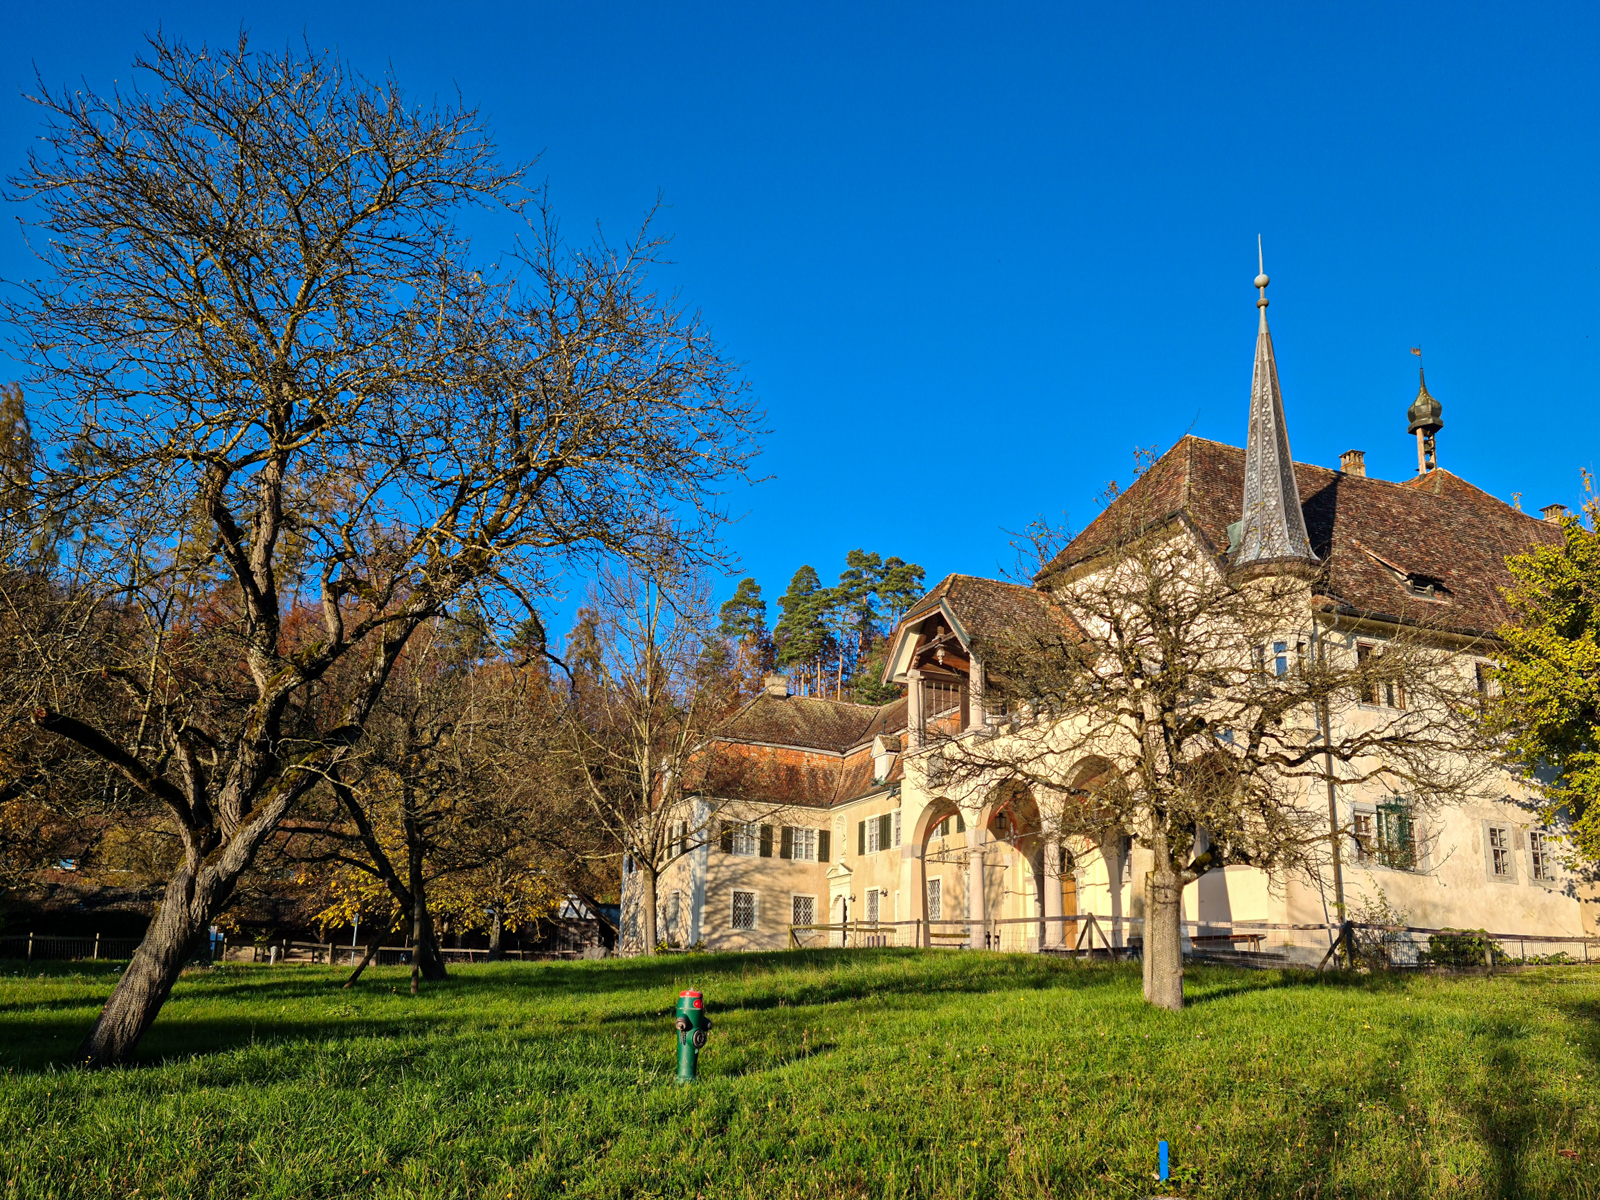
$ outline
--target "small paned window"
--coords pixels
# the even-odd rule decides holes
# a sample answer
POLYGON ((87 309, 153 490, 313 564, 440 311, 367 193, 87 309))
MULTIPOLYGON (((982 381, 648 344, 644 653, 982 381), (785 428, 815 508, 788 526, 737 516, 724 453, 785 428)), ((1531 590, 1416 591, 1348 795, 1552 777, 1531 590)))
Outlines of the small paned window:
POLYGON ((1554 878, 1553 864, 1547 840, 1547 835, 1543 832, 1535 830, 1529 832, 1529 857, 1530 873, 1533 879, 1540 882, 1552 882, 1554 878))
POLYGON ((927 904, 929 921, 937 921, 942 919, 942 879, 935 878, 928 881, 928 899, 927 904))
POLYGON ((801 861, 817 861, 817 842, 818 830, 786 827, 782 831, 781 857, 801 861))
POLYGON ((866 821, 866 853, 875 853, 882 849, 881 839, 882 827, 881 821, 875 817, 866 821))
POLYGON ((735 823, 732 827, 731 853, 744 856, 757 856, 760 852, 761 845, 760 828, 756 823, 735 823))
POLYGON ((900 846, 901 842, 901 812, 897 809, 893 814, 893 836, 892 845, 896 847, 900 846))
POLYGON ((1409 806, 1402 800, 1395 799, 1378 806, 1376 811, 1378 851, 1380 857, 1385 864, 1396 869, 1411 870, 1417 865, 1412 821, 1409 806))
POLYGON ((732 894, 732 909, 731 918, 732 928, 736 930, 753 931, 756 927, 756 910, 757 894, 751 891, 734 890, 732 894))
POLYGON ((1495 878, 1508 880, 1515 878, 1515 867, 1513 853, 1513 832, 1509 826, 1491 826, 1487 828, 1490 871, 1495 878))
POLYGON ((1286 642, 1279 641, 1272 644, 1272 664, 1273 674, 1277 677, 1285 677, 1289 671, 1289 661, 1288 646, 1286 642))
POLYGON ((815 898, 811 896, 803 896, 797 895, 792 897, 792 924, 798 926, 815 924, 815 898))

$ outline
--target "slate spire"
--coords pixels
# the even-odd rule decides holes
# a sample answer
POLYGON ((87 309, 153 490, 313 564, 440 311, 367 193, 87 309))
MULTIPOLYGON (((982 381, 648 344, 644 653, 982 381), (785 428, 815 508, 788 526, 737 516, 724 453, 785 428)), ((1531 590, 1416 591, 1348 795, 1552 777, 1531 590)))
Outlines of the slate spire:
POLYGON ((1257 304, 1260 315, 1249 413, 1242 512, 1232 562, 1237 566, 1273 563, 1318 563, 1309 541, 1294 474, 1272 341, 1266 319, 1268 277, 1263 266, 1254 283, 1261 292, 1257 304))

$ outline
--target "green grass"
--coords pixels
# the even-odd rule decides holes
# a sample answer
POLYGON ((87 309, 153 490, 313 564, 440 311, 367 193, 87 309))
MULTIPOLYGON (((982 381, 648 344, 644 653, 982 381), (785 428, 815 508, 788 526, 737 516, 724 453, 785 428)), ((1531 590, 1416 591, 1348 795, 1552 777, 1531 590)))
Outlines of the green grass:
POLYGON ((1156 1139, 1171 1142, 1178 1195, 1262 1197, 1600 1197, 1600 971, 1557 967, 1493 977, 1316 978, 1303 974, 1201 969, 1189 973, 1190 1008, 1178 1016, 1144 1007, 1136 969, 961 952, 859 951, 466 967, 412 999, 401 968, 370 972, 357 992, 341 992, 327 967, 232 967, 186 975, 143 1046, 141 1066, 92 1074, 64 1066, 112 981, 114 966, 0 964, 0 1196, 593 1197, 947 1197, 1140 1196, 1152 1193, 1156 1139), (697 1087, 675 1087, 671 1004, 684 985, 701 987, 715 1023, 697 1087))

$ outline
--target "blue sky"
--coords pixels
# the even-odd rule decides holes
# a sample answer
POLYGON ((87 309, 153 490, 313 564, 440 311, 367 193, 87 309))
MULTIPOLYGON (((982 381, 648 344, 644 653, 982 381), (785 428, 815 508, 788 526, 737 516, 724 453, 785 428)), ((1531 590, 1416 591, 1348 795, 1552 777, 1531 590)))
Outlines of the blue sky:
MULTIPOLYGON (((274 49, 303 34, 372 74, 391 68, 411 92, 481 104, 509 158, 534 158, 570 234, 628 229, 661 192, 677 265, 663 279, 702 310, 769 413, 763 484, 735 491, 730 545, 773 600, 802 562, 831 579, 853 546, 922 562, 931 580, 950 570, 990 574, 1011 560, 1004 533, 1044 511, 1086 524, 1107 479, 1128 479, 1134 446, 1168 447, 1187 431, 1237 444, 1242 439, 1255 329, 1255 239, 1264 237, 1274 333, 1295 457, 1333 467, 1345 448, 1366 449, 1369 473, 1398 480, 1416 468, 1404 414, 1417 389, 1412 345, 1424 346, 1430 389, 1444 404, 1440 464, 1524 508, 1578 501, 1599 428, 1596 291, 1600 10, 1592 6, 1159 6, 725 5, 149 4, 21 7, 0 46, 0 166, 15 169, 38 125, 23 97, 36 68, 51 85, 123 81, 144 32, 159 28, 193 41, 230 41, 241 27, 274 49)), ((28 272, 20 234, 11 221, 0 234, 0 275, 28 272)))

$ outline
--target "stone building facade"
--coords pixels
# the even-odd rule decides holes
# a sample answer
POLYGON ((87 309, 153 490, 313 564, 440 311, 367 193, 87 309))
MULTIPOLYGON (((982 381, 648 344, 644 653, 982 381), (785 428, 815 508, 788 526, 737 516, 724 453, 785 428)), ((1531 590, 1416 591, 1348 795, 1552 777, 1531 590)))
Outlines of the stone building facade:
MULTIPOLYGON (((659 878, 658 930, 671 944, 719 950, 826 944, 954 944, 1024 951, 1077 942, 1094 913, 1099 936, 1118 943, 1136 935, 1147 855, 1123 834, 1094 843, 1055 837, 1029 797, 1000 790, 965 799, 942 781, 936 735, 998 736, 1009 715, 987 710, 975 644, 1006 630, 1047 627, 1064 619, 1051 600, 1051 577, 1092 566, 1120 506, 1139 504, 1226 566, 1305 571, 1306 607, 1285 623, 1314 629, 1332 653, 1371 654, 1401 627, 1424 628, 1442 644, 1459 646, 1462 671, 1487 666, 1482 640, 1505 620, 1506 557, 1559 537, 1559 526, 1508 505, 1437 465, 1441 407, 1422 385, 1407 417, 1418 440, 1419 472, 1399 482, 1368 477, 1360 451, 1346 452, 1337 468, 1292 461, 1266 312, 1263 275, 1255 370, 1244 448, 1187 436, 1157 461, 1027 587, 966 575, 949 575, 908 611, 894 631, 885 677, 906 687, 906 698, 878 708, 791 695, 780 678, 728 722, 714 748, 760 764, 760 785, 737 797, 707 797, 685 818, 682 848, 659 878)), ((1420 927, 1487 928, 1497 933, 1572 936, 1595 931, 1586 890, 1562 865, 1556 834, 1532 817, 1522 781, 1502 772, 1493 800, 1458 806, 1414 822, 1396 797, 1338 788, 1344 897, 1351 910, 1386 904, 1420 927)), ((1335 911, 1329 874, 1272 878, 1254 867, 1230 866, 1209 871, 1185 891, 1189 933, 1330 923, 1335 911)), ((639 944, 637 895, 624 877, 623 947, 639 944)), ((1377 719, 1394 698, 1374 693, 1345 719, 1377 719)), ((1299 958, 1315 950, 1318 938, 1266 937, 1299 958)))

